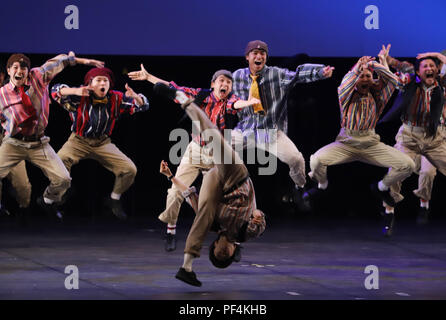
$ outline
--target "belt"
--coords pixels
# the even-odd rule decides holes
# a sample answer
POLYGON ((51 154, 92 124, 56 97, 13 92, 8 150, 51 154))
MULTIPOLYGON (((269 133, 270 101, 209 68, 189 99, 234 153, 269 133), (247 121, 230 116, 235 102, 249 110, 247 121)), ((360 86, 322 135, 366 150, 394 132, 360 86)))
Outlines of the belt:
POLYGON ((223 195, 226 195, 231 193, 237 189, 247 181, 249 177, 249 173, 247 176, 242 179, 238 182, 233 185, 233 186, 223 193, 223 195))
POLYGON ((24 136, 23 134, 19 133, 10 137, 12 138, 23 141, 28 142, 36 142, 41 140, 39 139, 43 137, 43 134, 39 135, 24 136))
POLYGON ((403 126, 408 130, 412 132, 426 132, 426 129, 424 127, 414 126, 410 124, 404 123, 403 126))
POLYGON ((367 136, 365 135, 375 134, 375 130, 374 129, 360 130, 352 130, 344 128, 344 132, 348 134, 348 135, 355 136, 367 136))

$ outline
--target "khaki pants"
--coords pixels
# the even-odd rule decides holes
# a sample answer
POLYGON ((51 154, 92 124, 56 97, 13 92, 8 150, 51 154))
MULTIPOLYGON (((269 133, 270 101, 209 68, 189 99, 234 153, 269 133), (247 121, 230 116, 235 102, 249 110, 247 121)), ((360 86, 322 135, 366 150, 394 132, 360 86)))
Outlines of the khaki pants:
POLYGON ((239 157, 225 140, 218 130, 199 107, 193 103, 186 108, 186 112, 192 121, 199 121, 201 130, 212 129, 206 131, 214 137, 220 140, 221 152, 215 152, 212 154, 214 166, 204 177, 200 191, 198 203, 198 211, 188 235, 184 252, 191 254, 196 257, 199 257, 202 244, 206 237, 219 210, 220 205, 224 192, 229 190, 233 187, 249 174, 247 169, 239 157), (229 163, 225 163, 224 158, 230 159, 229 163))
MULTIPOLYGON (((16 166, 12 168, 10 172, 6 177, 10 182, 14 190, 14 194, 19 205, 19 207, 25 208, 29 206, 31 198, 31 185, 28 178, 25 161, 21 161, 16 166)), ((0 134, 0 145, 2 144, 3 134, 0 134)))
POLYGON ((389 167, 393 169, 383 177, 383 183, 388 186, 392 185, 397 181, 405 178, 411 174, 415 168, 415 164, 408 156, 392 147, 380 142, 380 137, 373 130, 363 131, 352 131, 342 128, 336 139, 336 141, 318 150, 315 154, 310 157, 310 163, 311 171, 308 176, 320 183, 327 183, 327 167, 333 165, 351 162, 355 161, 359 161, 382 167, 389 167))
MULTIPOLYGON (((435 136, 427 137, 424 129, 420 127, 413 127, 403 124, 400 128, 396 137, 396 141, 395 148, 406 154, 412 159, 416 160, 418 156, 423 156, 437 169, 444 175, 446 175, 446 141, 439 127, 435 136)), ((396 202, 401 202, 404 198, 401 194, 401 184, 404 179, 399 180, 391 186, 391 192, 392 196, 396 202)), ((430 184, 430 190, 421 190, 419 194, 423 197, 430 197, 430 193, 432 188, 433 179, 432 172, 425 163, 425 167, 424 170, 429 174, 424 176, 428 185, 430 184), (432 180, 430 183, 428 179, 432 180)))
MULTIPOLYGON (((417 155, 415 159, 416 167, 416 171, 419 175, 418 182, 418 189, 413 191, 416 196, 424 200, 430 201, 433 187, 433 183, 437 172, 436 168, 423 156, 417 155)), ((446 139, 446 127, 442 126, 440 128, 440 132, 444 139, 446 139)))
MULTIPOLYGON (((44 197, 59 203, 63 195, 70 186, 71 179, 69 174, 62 162, 53 149, 49 144, 49 137, 43 137, 39 142, 26 142, 8 137, 3 140, 3 143, 0 147, 0 181, 9 174, 13 168, 20 164, 23 160, 27 160, 42 170, 46 177, 50 180, 50 184, 46 189, 44 193, 44 197)), ((24 200, 21 206, 29 204, 29 200, 24 200)), ((0 183, 0 200, 1 198, 1 181, 0 183)), ((24 162, 22 170, 24 170, 24 162)))
POLYGON ((137 171, 136 167, 133 162, 112 143, 109 137, 105 137, 97 139, 80 137, 74 133, 72 133, 67 141, 58 152, 58 154, 68 171, 71 171, 71 167, 76 164, 81 160, 86 159, 93 159, 97 161, 108 170, 112 172, 115 176, 115 181, 113 189, 113 193, 122 194, 133 184, 137 171))
POLYGON ((235 129, 232 132, 232 146, 237 150, 238 146, 243 145, 244 149, 254 148, 254 147, 267 151, 275 156, 281 161, 287 164, 290 169, 289 174, 294 183, 299 187, 303 187, 306 183, 305 170, 305 161, 302 154, 298 150, 292 140, 281 130, 277 130, 277 136, 272 138, 269 144, 255 144, 255 139, 250 139, 247 141, 243 141, 243 135, 241 130, 235 129))
MULTIPOLYGON (((189 187, 195 180, 198 176, 200 172, 204 173, 213 167, 213 162, 212 155, 206 147, 202 147, 192 140, 188 145, 186 150, 177 169, 175 176, 176 178, 189 187)), ((162 222, 174 225, 177 222, 181 205, 184 199, 181 193, 173 183, 170 189, 168 189, 168 193, 166 201, 166 208, 158 217, 162 222)))

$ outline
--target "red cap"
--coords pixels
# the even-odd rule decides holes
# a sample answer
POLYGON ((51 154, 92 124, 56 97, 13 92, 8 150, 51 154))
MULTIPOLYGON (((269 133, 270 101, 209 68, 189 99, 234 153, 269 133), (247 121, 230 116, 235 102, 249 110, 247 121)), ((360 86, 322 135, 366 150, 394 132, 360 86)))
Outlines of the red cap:
POLYGON ((84 78, 84 85, 88 85, 89 83, 94 77, 99 76, 104 76, 108 78, 110 83, 110 88, 112 88, 114 84, 114 77, 113 72, 109 69, 104 67, 102 68, 94 68, 88 71, 84 78))

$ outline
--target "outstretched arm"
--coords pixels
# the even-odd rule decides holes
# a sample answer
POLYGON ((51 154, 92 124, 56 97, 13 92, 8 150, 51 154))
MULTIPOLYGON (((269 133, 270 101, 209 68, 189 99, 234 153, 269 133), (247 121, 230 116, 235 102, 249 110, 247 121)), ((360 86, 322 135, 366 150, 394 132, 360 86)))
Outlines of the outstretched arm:
POLYGON ((70 65, 80 64, 89 65, 97 67, 104 67, 104 62, 92 59, 79 58, 75 56, 74 52, 70 51, 68 55, 64 54, 61 54, 48 60, 48 61, 39 68, 34 68, 30 72, 37 76, 44 85, 48 85, 51 80, 67 66, 70 65))
POLYGON ((251 97, 250 96, 249 100, 239 100, 234 103, 234 109, 239 109, 243 108, 260 103, 261 103, 259 99, 251 97))
POLYGON ((141 69, 142 70, 129 72, 128 75, 131 80, 138 80, 142 81, 146 80, 152 83, 153 84, 160 82, 166 84, 164 85, 169 85, 169 82, 166 81, 155 76, 151 74, 144 68, 143 64, 141 64, 141 69))

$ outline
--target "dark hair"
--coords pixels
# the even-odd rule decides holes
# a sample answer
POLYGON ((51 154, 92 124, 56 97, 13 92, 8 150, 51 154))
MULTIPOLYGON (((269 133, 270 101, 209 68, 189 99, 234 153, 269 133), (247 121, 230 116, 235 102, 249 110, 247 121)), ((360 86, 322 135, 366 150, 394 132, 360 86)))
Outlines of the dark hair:
POLYGON ((240 246, 241 245, 235 244, 235 248, 234 253, 232 256, 225 260, 220 260, 215 257, 214 251, 215 247, 215 244, 219 239, 221 235, 220 233, 217 238, 211 244, 209 248, 209 258, 211 262, 215 267, 220 268, 226 268, 230 265, 231 265, 233 261, 237 261, 236 262, 240 261, 240 246))
POLYGON ((29 71, 30 70, 31 64, 31 62, 29 58, 23 54, 19 53, 14 53, 16 54, 11 55, 7 61, 7 63, 6 68, 10 68, 15 62, 19 62, 21 67, 27 67, 29 71))
POLYGON ((439 67, 441 63, 436 57, 428 56, 420 59, 416 59, 414 67, 415 69, 415 71, 419 71, 419 68, 422 61, 429 59, 433 60, 437 67, 439 67))

